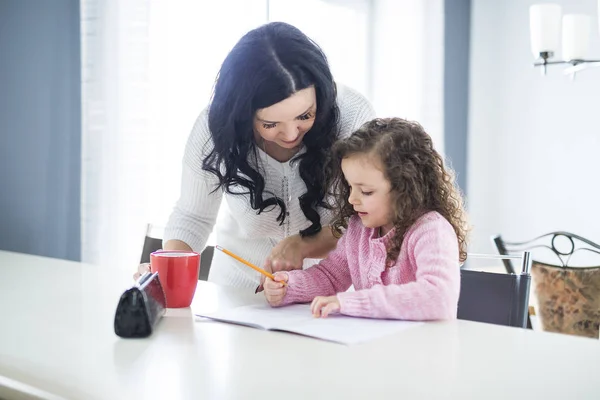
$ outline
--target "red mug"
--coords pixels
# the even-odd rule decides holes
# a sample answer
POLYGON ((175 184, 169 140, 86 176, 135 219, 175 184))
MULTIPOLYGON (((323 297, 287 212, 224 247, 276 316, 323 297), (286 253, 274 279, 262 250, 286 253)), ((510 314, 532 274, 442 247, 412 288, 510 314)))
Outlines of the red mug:
POLYGON ((158 272, 159 279, 165 295, 166 301, 167 308, 184 308, 190 306, 195 293, 199 277, 200 263, 200 254, 189 251, 168 251, 160 250, 150 254, 150 268, 153 273, 158 272))

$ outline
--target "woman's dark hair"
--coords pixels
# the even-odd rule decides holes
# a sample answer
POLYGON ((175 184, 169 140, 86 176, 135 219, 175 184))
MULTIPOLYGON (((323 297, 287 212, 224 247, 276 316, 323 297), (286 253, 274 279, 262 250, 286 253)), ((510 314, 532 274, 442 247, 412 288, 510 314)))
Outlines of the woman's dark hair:
POLYGON ((373 119, 366 123, 348 138, 337 142, 332 149, 332 156, 329 164, 331 188, 335 201, 335 216, 331 226, 336 237, 341 235, 343 228, 347 228, 349 219, 357 213, 348 201, 350 194, 350 188, 344 177, 341 167, 342 160, 353 155, 365 154, 372 157, 380 166, 391 187, 390 191, 393 213, 392 217, 395 231, 394 237, 387 250, 387 263, 394 263, 398 257, 404 236, 409 228, 424 214, 431 211, 438 211, 452 226, 458 238, 459 262, 465 262, 467 255, 467 239, 469 228, 460 190, 456 187, 453 170, 444 165, 443 158, 435 149, 431 138, 420 124, 399 118, 373 119))
POLYGON ((231 194, 249 195, 251 207, 259 213, 270 207, 280 206, 280 212, 276 220, 282 225, 286 217, 286 207, 284 201, 273 194, 265 191, 265 179, 256 168, 258 163, 249 163, 249 157, 257 158, 257 154, 253 124, 255 113, 289 97, 298 91, 313 86, 316 92, 317 108, 314 124, 302 139, 307 151, 291 160, 299 163, 299 173, 308 190, 299 198, 300 206, 305 216, 313 224, 299 233, 303 236, 310 236, 319 232, 322 227, 317 207, 328 207, 324 199, 327 192, 324 168, 328 153, 338 136, 339 110, 336 101, 336 87, 327 60, 320 47, 298 29, 286 23, 277 22, 264 25, 247 33, 234 47, 223 62, 217 78, 209 111, 208 120, 214 147, 203 161, 203 169, 217 175, 220 188, 231 194), (232 191, 235 184, 245 189, 232 191))

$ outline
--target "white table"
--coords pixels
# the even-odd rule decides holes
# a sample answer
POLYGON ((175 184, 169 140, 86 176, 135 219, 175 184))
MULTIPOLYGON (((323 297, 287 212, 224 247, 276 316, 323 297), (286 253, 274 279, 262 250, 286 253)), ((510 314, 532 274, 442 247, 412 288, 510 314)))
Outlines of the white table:
MULTIPOLYGON (((113 320, 116 303, 123 290, 132 285, 131 273, 122 267, 101 267, 0 251, 0 398, 147 399, 357 399, 472 398, 477 399, 600 398, 600 342, 596 340, 461 321, 430 323, 367 344, 346 346, 290 334, 266 331, 203 320, 195 321, 189 309, 170 310, 150 339, 122 340, 113 333, 113 320)), ((200 281, 194 302, 209 309, 263 300, 261 295, 246 294, 200 281)))

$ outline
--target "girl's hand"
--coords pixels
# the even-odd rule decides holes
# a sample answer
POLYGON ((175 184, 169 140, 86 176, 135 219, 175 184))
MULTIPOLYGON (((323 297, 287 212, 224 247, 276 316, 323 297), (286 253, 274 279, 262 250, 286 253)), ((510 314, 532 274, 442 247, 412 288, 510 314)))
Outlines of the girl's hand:
POLYGON ((331 314, 338 313, 340 310, 340 304, 338 299, 336 295, 332 296, 318 296, 314 298, 311 304, 311 311, 314 317, 318 318, 320 317, 325 318, 331 314))
MULTIPOLYGON (((287 238, 278 243, 272 250, 270 254, 265 261, 264 265, 264 269, 268 272, 272 273, 280 271, 288 271, 298 269, 302 269, 304 259, 302 238, 298 235, 294 235, 287 238)), ((261 275, 261 280, 256 292, 262 291, 264 286, 265 277, 261 275)))
POLYGON ((287 272, 276 272, 275 275, 275 280, 269 279, 271 278, 266 278, 264 285, 265 296, 268 302, 272 307, 276 307, 281 305, 287 291, 287 286, 284 286, 282 282, 288 282, 288 276, 287 272))

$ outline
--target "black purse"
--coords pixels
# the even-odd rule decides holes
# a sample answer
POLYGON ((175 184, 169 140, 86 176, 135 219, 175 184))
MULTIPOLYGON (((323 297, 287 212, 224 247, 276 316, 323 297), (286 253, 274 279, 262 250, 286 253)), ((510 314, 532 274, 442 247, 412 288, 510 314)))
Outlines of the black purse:
POLYGON ((114 329, 117 336, 124 338, 142 338, 150 336, 154 328, 165 313, 166 301, 163 289, 158 278, 158 272, 154 273, 147 272, 141 276, 134 286, 127 290, 121 295, 116 311, 114 322, 114 329))

